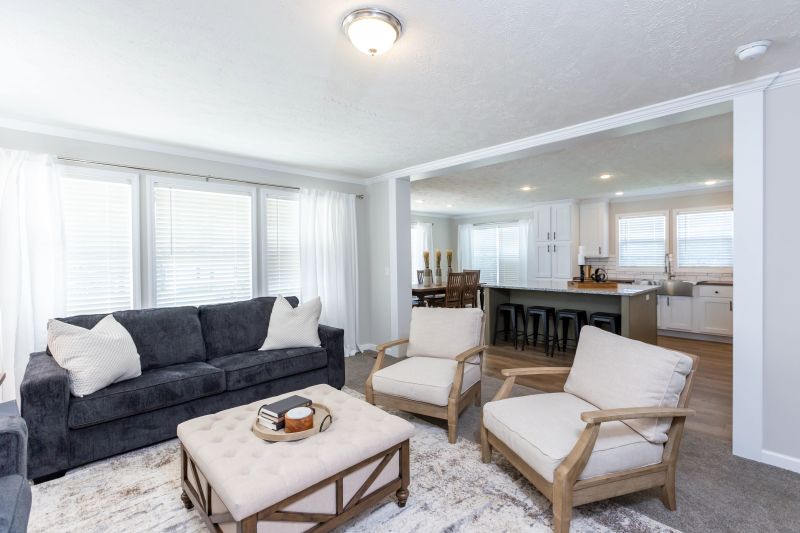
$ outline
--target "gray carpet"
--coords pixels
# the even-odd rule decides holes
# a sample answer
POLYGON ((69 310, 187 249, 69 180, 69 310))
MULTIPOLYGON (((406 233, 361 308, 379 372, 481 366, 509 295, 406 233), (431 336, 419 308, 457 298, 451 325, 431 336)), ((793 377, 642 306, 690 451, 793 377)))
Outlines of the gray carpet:
MULTIPOLYGON (((681 446, 677 479, 677 511, 669 512, 661 503, 656 490, 615 498, 617 502, 671 527, 687 532, 733 531, 740 532, 800 532, 800 475, 788 471, 732 456, 729 442, 687 431, 681 446)), ((346 386, 363 393, 365 380, 374 362, 373 358, 367 355, 358 355, 346 359, 346 386)), ((462 414, 459 424, 459 437, 479 442, 480 409, 471 406, 462 414)), ((484 402, 489 401, 500 387, 502 381, 485 375, 482 382, 482 397, 484 402)), ((521 395, 535 393, 533 389, 516 385, 511 395, 521 395)), ((444 421, 425 419, 446 428, 444 421)), ((389 356, 389 364, 397 362, 389 356)), ((446 439, 444 429, 441 438, 446 439)))

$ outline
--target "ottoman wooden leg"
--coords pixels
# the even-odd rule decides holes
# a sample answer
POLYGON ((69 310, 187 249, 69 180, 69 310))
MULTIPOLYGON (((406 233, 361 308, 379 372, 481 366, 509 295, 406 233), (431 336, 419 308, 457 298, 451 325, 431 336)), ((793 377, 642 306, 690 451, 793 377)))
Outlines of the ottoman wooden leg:
POLYGON ((194 505, 189 497, 184 490, 183 492, 182 490, 180 498, 183 504, 186 509, 189 510, 193 509, 194 505))
POLYGON ((397 501, 397 505, 402 508, 406 505, 409 494, 408 490, 404 488, 401 488, 396 491, 397 501))

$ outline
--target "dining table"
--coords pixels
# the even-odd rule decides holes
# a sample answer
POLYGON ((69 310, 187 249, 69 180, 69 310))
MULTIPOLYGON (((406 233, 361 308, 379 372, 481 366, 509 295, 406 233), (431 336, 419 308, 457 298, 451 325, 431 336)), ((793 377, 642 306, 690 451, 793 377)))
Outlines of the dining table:
MULTIPOLYGON (((421 300, 427 297, 432 297, 438 295, 443 295, 446 291, 447 284, 433 284, 427 287, 421 284, 412 284, 411 291, 412 296, 418 297, 421 300)), ((480 305, 483 310, 484 292, 484 283, 479 283, 478 288, 480 305)))

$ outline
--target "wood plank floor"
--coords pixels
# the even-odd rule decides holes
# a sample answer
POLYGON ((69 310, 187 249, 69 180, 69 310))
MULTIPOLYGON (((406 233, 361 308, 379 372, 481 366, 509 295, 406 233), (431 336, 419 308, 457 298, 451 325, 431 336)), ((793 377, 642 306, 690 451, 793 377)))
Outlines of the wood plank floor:
MULTIPOLYGON (((658 336, 658 344, 667 348, 698 355, 700 360, 690 405, 698 413, 687 420, 687 429, 731 441, 732 429, 732 345, 728 344, 684 339, 664 336, 658 336)), ((484 373, 502 379, 500 371, 505 368, 533 366, 571 366, 575 351, 569 350, 565 353, 556 351, 554 357, 545 356, 541 343, 535 348, 528 346, 525 351, 514 350, 512 343, 503 343, 498 339, 498 344, 490 347, 485 362, 484 373)), ((522 377, 517 379, 518 383, 548 392, 562 391, 565 377, 522 377)))

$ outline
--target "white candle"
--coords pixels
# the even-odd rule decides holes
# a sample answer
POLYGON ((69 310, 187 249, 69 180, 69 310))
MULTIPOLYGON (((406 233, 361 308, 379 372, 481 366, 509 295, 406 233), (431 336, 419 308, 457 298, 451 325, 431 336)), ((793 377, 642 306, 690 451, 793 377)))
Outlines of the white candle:
POLYGON ((585 259, 585 257, 584 246, 579 246, 578 249, 578 262, 577 260, 578 265, 582 266, 586 264, 585 259))

